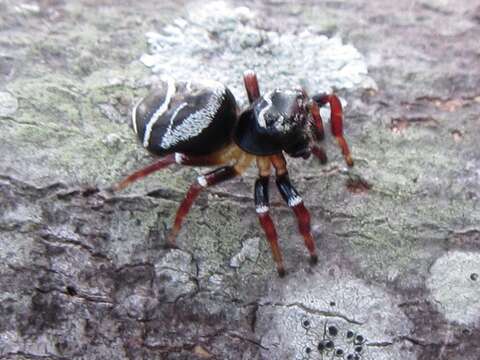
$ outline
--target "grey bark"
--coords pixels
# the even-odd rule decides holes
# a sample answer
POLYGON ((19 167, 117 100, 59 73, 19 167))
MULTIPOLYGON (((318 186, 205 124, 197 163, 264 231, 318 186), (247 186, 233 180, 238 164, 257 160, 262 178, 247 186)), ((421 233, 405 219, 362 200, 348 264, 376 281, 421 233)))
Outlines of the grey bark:
MULTIPOLYGON (((0 10, 0 359, 328 359, 361 352, 363 359, 480 359, 480 208, 480 94, 479 59, 480 7, 471 1, 396 1, 254 2, 230 16, 194 25, 187 11, 204 11, 199 2, 177 1, 167 4, 151 1, 2 1, 0 10), (320 263, 311 268, 291 212, 283 206, 279 195, 272 191, 273 211, 288 271, 286 279, 279 279, 253 209, 252 192, 256 174, 253 168, 243 177, 207 191, 193 208, 178 239, 179 249, 165 249, 165 236, 184 192, 196 175, 196 169, 172 167, 115 196, 101 190, 152 160, 136 142, 129 126, 130 109, 156 79, 165 74, 189 77, 196 66, 204 65, 197 71, 228 83, 244 104, 240 74, 249 61, 256 61, 262 92, 289 81, 288 86, 300 82, 312 91, 335 89, 346 103, 346 132, 357 166, 346 172, 335 147, 327 149, 331 162, 324 168, 313 160, 289 162, 290 175, 311 210, 314 233, 319 249, 320 263), (204 32, 212 35, 206 43, 176 44, 174 40, 204 32), (303 42, 302 50, 291 43, 307 28, 315 39, 303 42), (172 64, 157 45, 171 39, 172 64), (344 72, 338 58, 359 66, 344 72), (189 28, 174 34, 164 31, 181 27, 180 16, 189 28), (366 64, 369 73, 352 71, 366 64), (333 340, 332 349, 317 350, 333 340), (334 34, 344 42, 331 43, 334 34), (308 70, 319 64, 318 73, 308 70)), ((227 10, 242 4, 224 5, 227 10)))

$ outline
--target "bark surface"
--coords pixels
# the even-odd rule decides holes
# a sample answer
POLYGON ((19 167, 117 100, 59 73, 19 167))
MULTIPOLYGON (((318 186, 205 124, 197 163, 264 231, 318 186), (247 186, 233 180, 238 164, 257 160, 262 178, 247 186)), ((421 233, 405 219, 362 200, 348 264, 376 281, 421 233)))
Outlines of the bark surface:
POLYGON ((2 0, 0 10, 0 359, 330 359, 334 356, 349 359, 427 359, 476 360, 480 358, 480 89, 480 7, 473 1, 356 1, 248 2, 248 9, 231 10, 241 3, 217 3, 214 21, 211 8, 196 2, 60 0, 20 1, 2 0), (279 279, 253 207, 254 168, 241 178, 207 190, 193 208, 178 238, 178 249, 165 249, 165 238, 180 200, 199 170, 173 166, 114 196, 102 190, 131 172, 153 161, 136 141, 130 126, 130 109, 156 79, 165 74, 188 77, 203 58, 198 72, 226 82, 244 105, 247 100, 240 75, 245 66, 255 62, 262 92, 284 83, 287 88, 300 81, 313 92, 334 88, 345 102, 345 132, 356 164, 352 171, 345 171, 339 151, 333 146, 328 147, 329 165, 321 166, 316 160, 289 161, 290 175, 311 213, 320 264, 311 267, 293 216, 271 184, 272 209, 288 274, 279 279), (207 33, 202 42, 191 41, 207 33))

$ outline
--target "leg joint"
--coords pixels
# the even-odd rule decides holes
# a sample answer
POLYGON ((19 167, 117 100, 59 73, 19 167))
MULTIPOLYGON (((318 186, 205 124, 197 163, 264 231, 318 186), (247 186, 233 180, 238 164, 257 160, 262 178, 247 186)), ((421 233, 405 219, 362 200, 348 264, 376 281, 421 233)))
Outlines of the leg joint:
POLYGON ((230 179, 238 175, 237 171, 231 166, 225 166, 227 167, 222 167, 212 171, 212 172, 206 174, 198 177, 197 181, 200 186, 205 187, 211 186, 230 179))
POLYGON ((257 205, 256 208, 256 213, 259 214, 264 214, 268 212, 269 210, 269 206, 267 205, 257 205))
POLYGON ((208 186, 208 182, 205 176, 201 175, 203 176, 199 176, 197 179, 198 184, 202 187, 206 187, 208 186))
POLYGON ((298 192, 291 183, 288 174, 284 174, 277 177, 276 182, 277 186, 282 197, 289 207, 295 207, 303 202, 302 198, 298 192))
POLYGON ((185 160, 186 160, 186 156, 181 153, 175 153, 175 160, 176 164, 180 164, 178 165, 184 164, 185 160))

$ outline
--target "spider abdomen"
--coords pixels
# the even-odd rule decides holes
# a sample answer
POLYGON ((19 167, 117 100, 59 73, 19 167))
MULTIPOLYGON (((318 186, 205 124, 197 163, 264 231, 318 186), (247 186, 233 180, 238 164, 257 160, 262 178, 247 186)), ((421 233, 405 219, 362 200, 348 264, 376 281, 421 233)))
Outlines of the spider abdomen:
POLYGON ((220 83, 212 81, 204 82, 177 82, 170 80, 163 81, 134 107, 132 115, 133 128, 144 147, 153 154, 162 155, 177 152, 194 156, 211 154, 231 142, 232 135, 237 119, 235 99, 227 87, 220 83))

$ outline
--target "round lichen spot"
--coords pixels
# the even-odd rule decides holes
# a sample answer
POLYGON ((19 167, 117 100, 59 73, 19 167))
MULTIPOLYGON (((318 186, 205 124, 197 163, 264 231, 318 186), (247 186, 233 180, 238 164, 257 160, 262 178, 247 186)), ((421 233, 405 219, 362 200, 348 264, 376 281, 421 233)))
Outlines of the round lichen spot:
POLYGON ((325 344, 325 348, 330 350, 334 348, 334 346, 335 346, 333 341, 329 340, 331 341, 327 341, 325 344))
POLYGON ((361 346, 356 346, 355 348, 355 352, 360 353, 363 351, 363 347, 361 346))
POLYGON ((312 350, 310 347, 306 347, 305 352, 308 354, 310 354, 312 350))
POLYGON ((335 355, 339 357, 343 356, 344 352, 343 349, 337 349, 335 353, 335 355))
POLYGON ((352 338, 354 336, 354 332, 350 330, 348 332, 347 330, 346 336, 348 339, 352 338))
POLYGON ((308 320, 304 320, 303 323, 303 327, 308 328, 310 327, 310 322, 308 320))
POLYGON ((474 325, 480 318, 480 286, 478 286, 478 277, 480 266, 480 253, 475 252, 451 251, 436 260, 430 269, 430 276, 426 283, 431 297, 438 310, 444 315, 446 319, 457 324, 468 325, 474 325))

